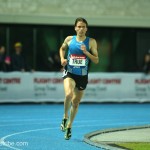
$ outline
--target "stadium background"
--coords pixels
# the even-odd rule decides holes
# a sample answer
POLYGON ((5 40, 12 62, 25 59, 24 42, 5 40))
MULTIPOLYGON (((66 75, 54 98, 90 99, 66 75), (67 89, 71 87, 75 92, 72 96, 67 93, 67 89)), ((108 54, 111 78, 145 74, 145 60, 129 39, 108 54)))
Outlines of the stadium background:
MULTIPOLYGON (((76 150, 78 146, 78 150, 92 150, 101 149, 90 145, 83 142, 84 135, 92 131, 124 127, 141 126, 150 124, 149 118, 150 116, 149 110, 150 104, 145 102, 150 102, 150 75, 142 72, 144 57, 147 52, 150 48, 150 1, 148 0, 63 0, 0 0, 0 45, 6 46, 7 54, 10 55, 14 52, 14 42, 21 42, 23 45, 23 52, 26 57, 29 64, 35 71, 33 72, 0 72, 0 125, 1 129, 0 136, 0 149, 13 149, 17 150, 21 149, 36 150, 40 149, 44 150, 55 150, 59 149, 66 150, 71 149, 76 150), (89 24, 89 28, 88 35, 96 39, 98 44, 98 49, 100 57, 100 63, 97 65, 91 64, 90 68, 89 81, 83 100, 89 103, 81 103, 79 112, 73 126, 73 136, 69 142, 64 139, 64 134, 60 132, 59 127, 62 119, 63 111, 63 103, 44 103, 47 102, 63 102, 64 95, 61 72, 54 72, 50 70, 47 62, 48 56, 55 52, 58 52, 61 44, 66 36, 74 34, 74 20, 80 16, 86 18, 89 24), (17 145, 17 143, 28 144, 26 145, 17 145)), ((140 134, 140 137, 148 137, 143 134, 140 134)), ((125 140, 131 140, 128 136, 125 140)))
POLYGON ((77 1, 71 0, 52 0, 54 1, 45 0, 41 1, 37 0, 0 0, 0 44, 6 45, 7 53, 11 54, 13 51, 13 46, 16 41, 22 42, 24 52, 30 65, 33 68, 38 71, 49 71, 47 63, 47 57, 51 51, 58 51, 62 42, 67 35, 75 34, 73 27, 75 18, 81 16, 86 18, 89 23, 89 30, 88 35, 95 38, 98 42, 100 57, 100 62, 98 67, 93 66, 89 67, 91 71, 98 72, 139 72, 142 68, 144 55, 150 47, 149 45, 150 41, 150 13, 149 8, 150 4, 150 0, 128 0, 124 1, 120 0, 92 0, 94 1, 87 0, 77 1))
POLYGON ((85 94, 84 100, 93 102, 97 101, 102 102, 124 102, 128 101, 145 102, 149 101, 150 93, 150 89, 149 85, 150 81, 149 76, 143 73, 144 56, 150 48, 150 13, 149 8, 150 4, 150 0, 128 0, 124 1, 118 0, 92 0, 94 1, 87 0, 77 1, 71 0, 55 0, 51 1, 47 0, 39 1, 41 0, 0 0, 0 44, 6 46, 7 54, 11 56, 14 51, 14 42, 21 42, 23 46, 23 52, 29 66, 35 71, 31 73, 13 72, 8 74, 3 72, 0 73, 0 102, 24 102, 28 101, 35 102, 46 101, 63 102, 63 86, 61 78, 61 73, 62 72, 50 69, 49 56, 54 57, 53 53, 59 53, 59 49, 66 36, 75 34, 74 27, 74 21, 76 18, 81 16, 87 19, 89 25, 89 29, 87 35, 96 39, 98 46, 100 61, 98 65, 91 63, 90 68, 90 74, 88 87, 85 94))

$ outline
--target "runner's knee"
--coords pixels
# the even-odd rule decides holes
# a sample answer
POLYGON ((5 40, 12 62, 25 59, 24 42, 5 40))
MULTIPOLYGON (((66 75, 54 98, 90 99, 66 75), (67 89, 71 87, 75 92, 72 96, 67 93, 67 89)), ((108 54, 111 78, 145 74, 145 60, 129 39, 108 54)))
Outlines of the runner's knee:
POLYGON ((72 105, 75 109, 77 109, 79 105, 79 101, 74 101, 73 100, 72 105))
POLYGON ((66 93, 66 100, 71 100, 73 96, 73 92, 72 91, 68 91, 70 92, 66 93))

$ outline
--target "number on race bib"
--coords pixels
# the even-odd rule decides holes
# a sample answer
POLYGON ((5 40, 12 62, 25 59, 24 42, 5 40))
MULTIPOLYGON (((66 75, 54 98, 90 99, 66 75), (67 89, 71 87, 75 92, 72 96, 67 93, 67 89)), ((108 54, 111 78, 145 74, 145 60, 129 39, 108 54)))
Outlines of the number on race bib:
POLYGON ((71 55, 70 58, 69 65, 74 66, 85 66, 86 64, 86 57, 83 55, 71 55))

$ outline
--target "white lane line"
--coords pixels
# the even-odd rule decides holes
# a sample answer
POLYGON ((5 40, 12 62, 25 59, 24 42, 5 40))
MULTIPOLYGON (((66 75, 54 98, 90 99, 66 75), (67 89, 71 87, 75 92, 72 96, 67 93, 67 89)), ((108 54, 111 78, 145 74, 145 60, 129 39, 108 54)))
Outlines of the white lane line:
MULTIPOLYGON (((11 119, 7 119, 7 121, 5 117, 5 120, 1 120, 0 118, 1 122, 18 122, 31 121, 38 121, 51 120, 49 118, 43 119, 38 119, 40 118, 34 119, 27 119, 29 118, 24 119, 20 118, 22 119, 14 119, 13 117, 11 121, 11 119)), ((54 120, 62 120, 62 118, 54 118, 56 119, 51 119, 54 120)))
POLYGON ((20 132, 18 132, 11 134, 5 136, 0 139, 0 144, 6 147, 16 150, 22 150, 20 149, 19 149, 9 145, 10 144, 6 144, 5 139, 6 141, 6 138, 16 135, 27 133, 40 131, 45 130, 58 129, 58 127, 53 127, 55 128, 45 128, 32 130, 28 130, 20 132))
MULTIPOLYGON (((32 130, 28 130, 20 132, 18 132, 11 134, 5 136, 0 139, 0 144, 6 147, 16 150, 22 150, 15 147, 8 145, 5 141, 6 139, 13 136, 22 134, 27 133, 40 131, 49 130, 56 129, 60 129, 58 127, 54 127, 52 128, 45 128, 32 130)), ((98 125, 82 125, 78 126, 73 126, 79 128, 79 127, 83 127, 96 126, 100 126, 98 125)))
MULTIPOLYGON (((35 122, 32 123, 28 122, 24 123, 20 123, 8 124, 10 123, 9 121, 7 125, 4 125, 6 124, 0 125, 0 127, 14 126, 19 126, 26 125, 39 124, 50 124, 59 123, 61 119, 60 118, 58 122, 57 118, 55 121, 53 120, 54 121, 50 120, 46 119, 48 120, 44 120, 48 122, 41 122, 41 120, 37 120, 38 122, 39 123, 35 122)), ((75 123, 79 123, 80 122, 80 123, 93 122, 98 122, 102 120, 80 120, 82 121, 75 121, 75 123)), ((35 121, 34 119, 33 121, 35 121)))
MULTIPOLYGON (((42 131, 46 130, 59 129, 58 127, 54 127, 52 128, 44 128, 32 130, 28 130, 20 132, 18 132, 11 134, 5 136, 0 139, 0 144, 6 147, 16 150, 22 150, 15 147, 9 145, 4 141, 9 137, 11 137, 15 135, 17 135, 33 132, 42 131)), ((129 123, 114 123, 106 124, 102 124, 103 126, 118 125, 136 125, 134 124, 139 125, 140 123, 144 124, 142 123, 146 124, 150 122, 131 122, 129 123)), ((92 127, 99 126, 100 128, 100 125, 81 125, 77 126, 72 126, 76 128, 85 127, 83 128, 88 127, 92 127)))
MULTIPOLYGON (((20 120, 20 122, 28 121, 25 123, 16 123, 18 121, 13 121, 16 122, 11 124, 10 123, 8 120, 7 125, 5 124, 0 125, 0 127, 15 126, 29 125, 36 124, 34 125, 39 124, 43 124, 43 123, 46 124, 50 124, 59 123, 61 119, 56 118, 56 120, 52 119, 54 120, 44 119, 38 119, 40 120, 36 119, 30 119, 30 121, 26 120, 20 120), (43 122, 41 123, 41 121, 45 121, 47 122, 43 122), (36 122, 33 121, 38 121, 36 122)), ((114 122, 119 122, 123 123, 124 122, 119 119, 114 119, 112 120, 108 119, 104 120, 98 119, 94 119, 96 120, 76 120, 74 123, 74 124, 79 123, 84 123, 89 122, 87 123, 92 122, 99 122, 108 123, 113 121, 114 122)), ((132 123, 140 121, 139 123, 143 121, 140 119, 136 119, 132 120, 134 119, 130 119, 128 120, 123 121, 125 122, 132 123)), ((148 123, 150 123, 149 121, 148 123)))

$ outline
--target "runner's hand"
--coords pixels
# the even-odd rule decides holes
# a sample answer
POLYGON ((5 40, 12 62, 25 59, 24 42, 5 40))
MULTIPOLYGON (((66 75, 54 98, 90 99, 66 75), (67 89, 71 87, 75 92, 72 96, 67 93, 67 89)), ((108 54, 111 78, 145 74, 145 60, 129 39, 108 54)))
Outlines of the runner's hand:
POLYGON ((83 43, 81 46, 81 49, 85 55, 86 51, 87 53, 86 47, 83 43))
POLYGON ((61 59, 61 64, 64 68, 67 64, 67 59, 61 59))

